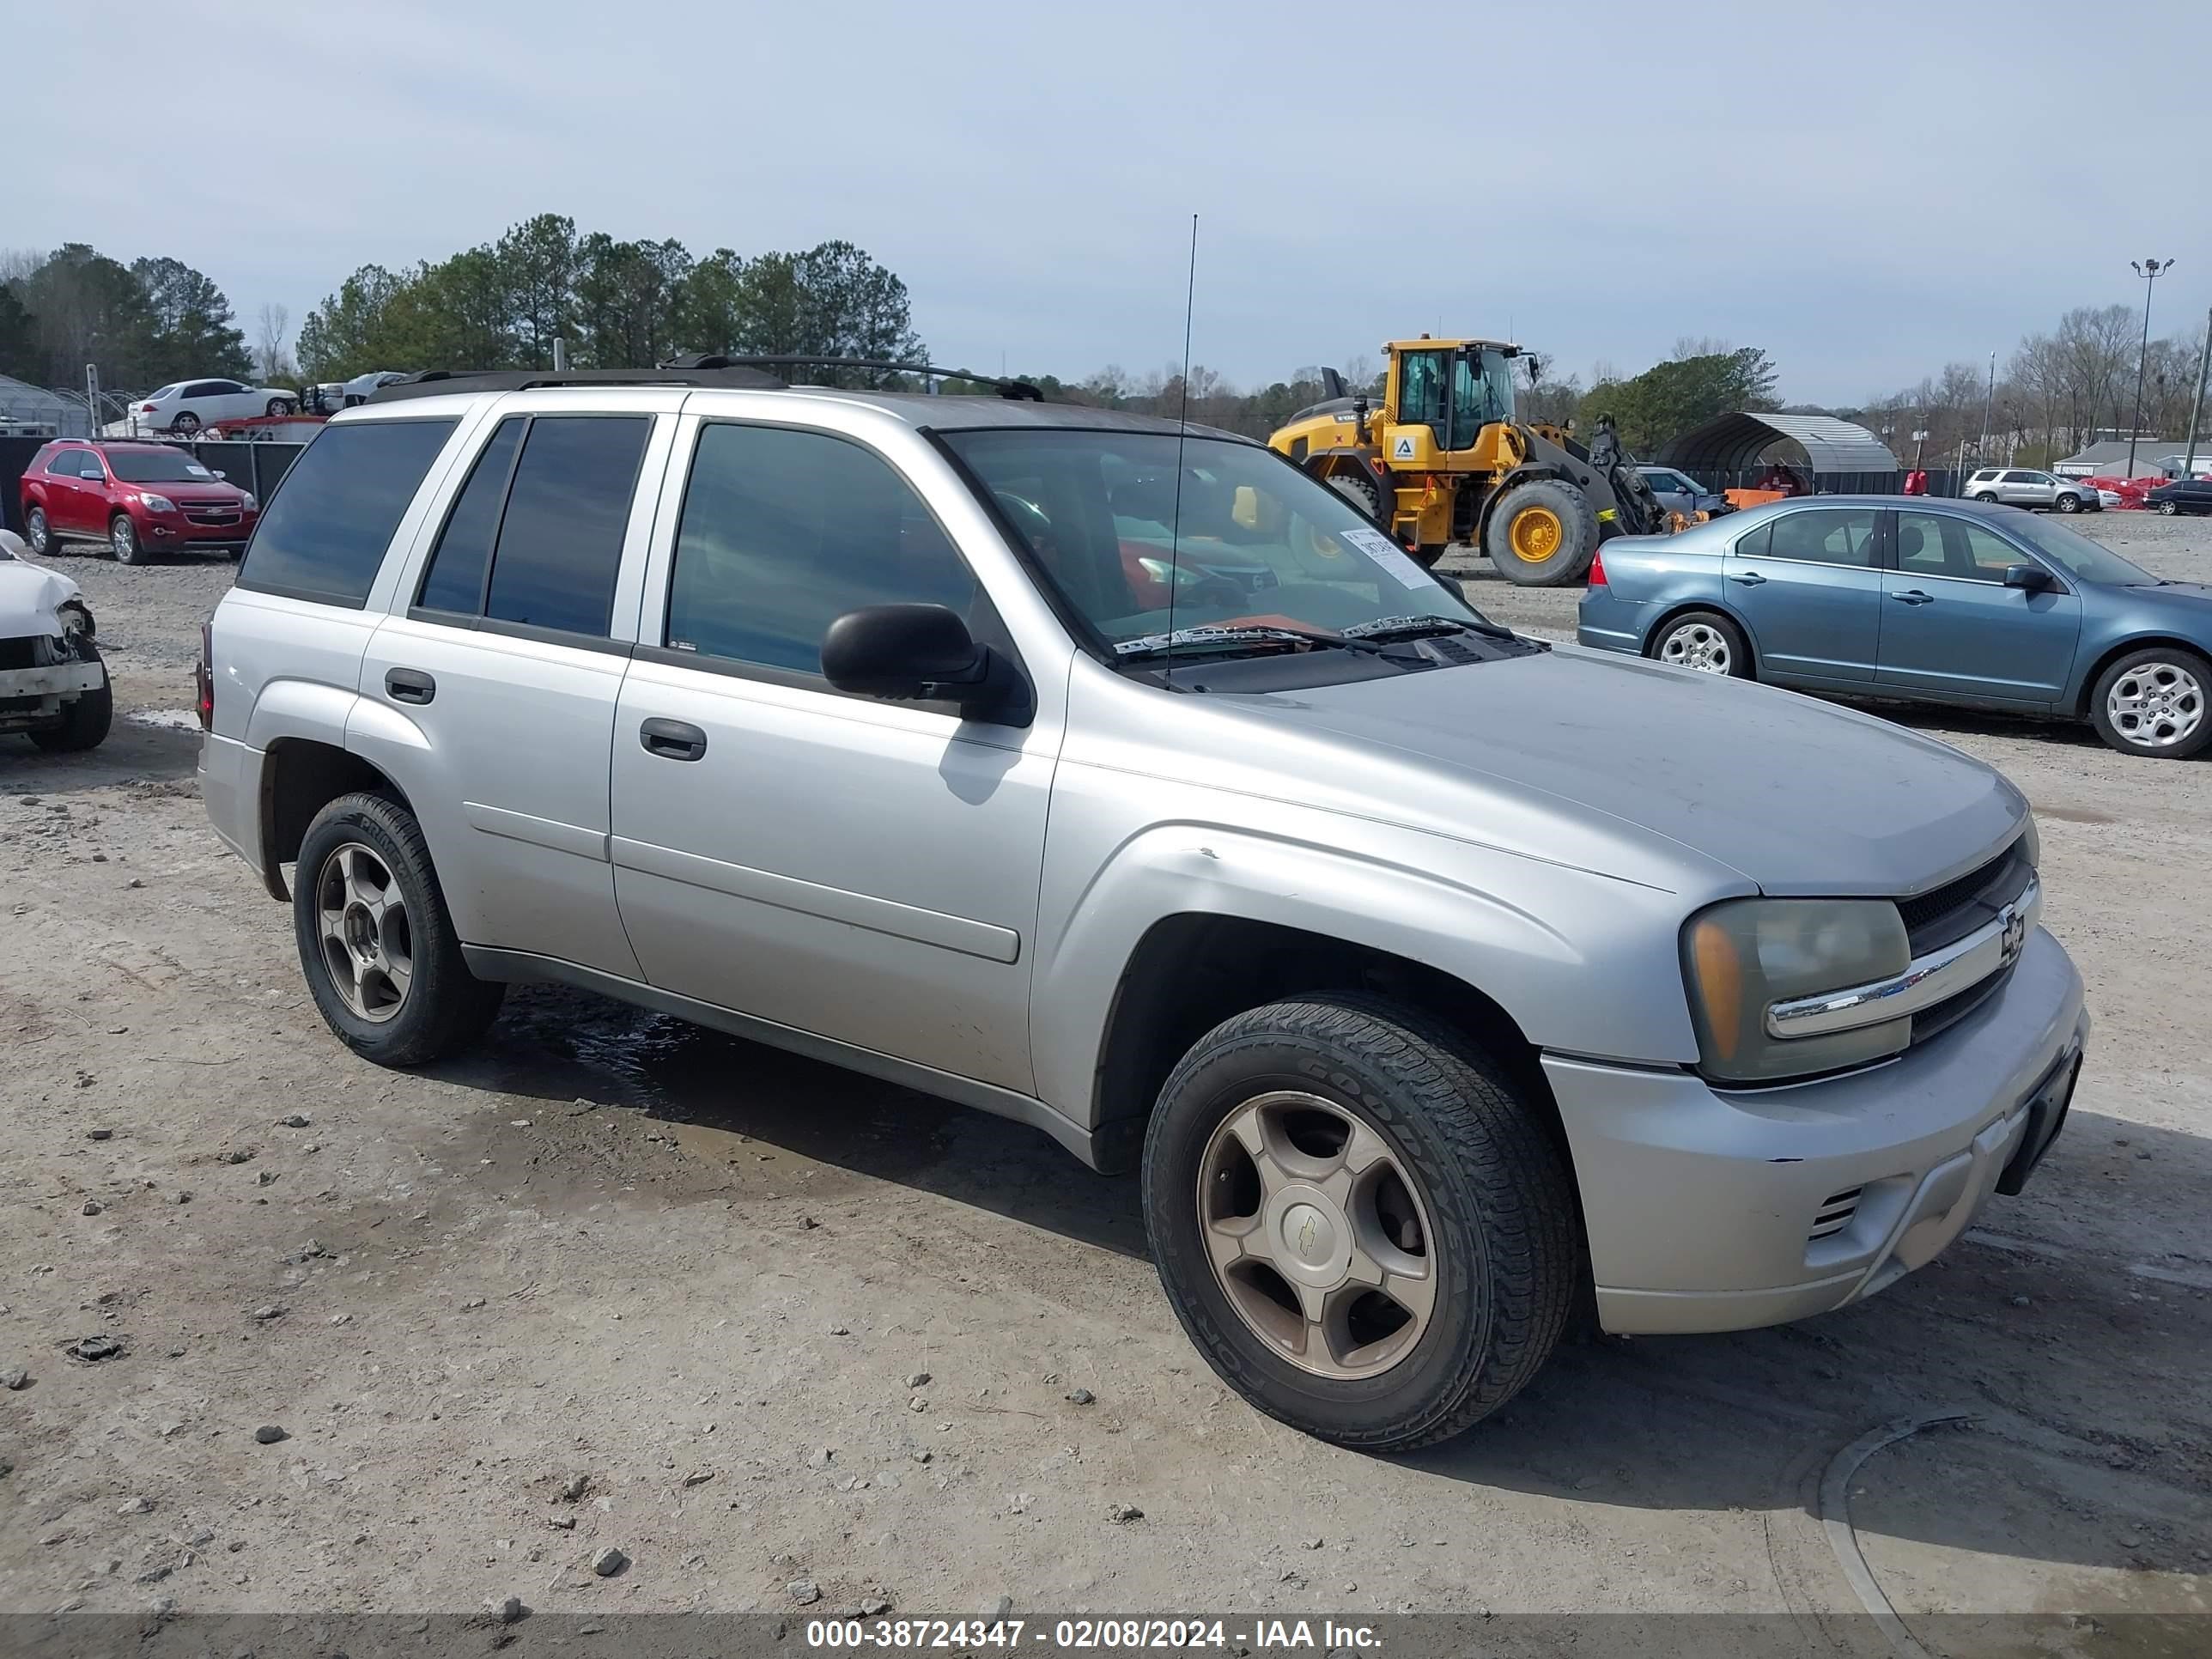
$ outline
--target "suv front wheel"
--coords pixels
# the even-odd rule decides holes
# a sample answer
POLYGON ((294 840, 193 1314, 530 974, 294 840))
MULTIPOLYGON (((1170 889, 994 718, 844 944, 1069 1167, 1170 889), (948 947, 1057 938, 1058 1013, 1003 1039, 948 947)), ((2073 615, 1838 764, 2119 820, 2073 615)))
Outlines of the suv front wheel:
POLYGON ((389 1066, 416 1066, 450 1054, 478 1036, 497 1012, 505 988, 474 978, 465 965, 419 826, 409 811, 384 796, 363 793, 341 796, 321 810, 303 836, 294 884, 295 937, 304 973, 320 1013, 342 1042, 368 1060, 389 1066))
POLYGON ((1204 1036, 1169 1077, 1147 1133, 1141 1184, 1148 1235, 1165 1291, 1187 1333, 1226 1382, 1261 1410, 1323 1440, 1373 1452, 1406 1450, 1455 1436, 1503 1405, 1540 1370, 1562 1333, 1583 1278, 1574 1196, 1566 1167, 1531 1106, 1486 1055, 1416 1010, 1352 992, 1279 1003, 1236 1016, 1204 1036))

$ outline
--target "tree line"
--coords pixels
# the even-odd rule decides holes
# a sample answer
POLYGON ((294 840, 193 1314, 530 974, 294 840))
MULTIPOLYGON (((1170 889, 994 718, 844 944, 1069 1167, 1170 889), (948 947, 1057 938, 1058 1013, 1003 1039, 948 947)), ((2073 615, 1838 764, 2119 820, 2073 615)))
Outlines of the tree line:
POLYGON ((257 367, 227 297, 206 275, 170 257, 140 258, 126 265, 83 244, 71 242, 49 253, 19 251, 0 253, 0 373, 41 386, 82 386, 87 364, 96 367, 103 386, 143 389, 191 376, 249 377, 257 367))
POLYGON ((545 213, 514 225, 495 240, 397 271, 373 264, 356 270, 302 322, 296 343, 301 368, 311 379, 338 380, 371 370, 434 368, 550 368, 556 341, 563 341, 573 367, 650 367, 680 354, 801 355, 916 362, 925 349, 911 326, 909 295, 900 277, 848 241, 828 241, 803 252, 742 255, 725 246, 696 258, 678 240, 620 240, 601 231, 579 235, 571 218, 545 213))

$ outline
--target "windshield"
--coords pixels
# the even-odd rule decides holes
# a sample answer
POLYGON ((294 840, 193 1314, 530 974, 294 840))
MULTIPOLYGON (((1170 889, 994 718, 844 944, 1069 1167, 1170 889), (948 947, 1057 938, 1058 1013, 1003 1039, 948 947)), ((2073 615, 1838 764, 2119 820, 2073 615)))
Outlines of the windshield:
POLYGON ((212 471, 180 452, 153 452, 106 451, 107 463, 117 478, 131 483, 189 482, 214 482, 212 471))
POLYGON ((1182 441, 1178 493, 1178 440, 1164 434, 1066 429, 952 431, 944 437, 1023 538, 1037 567, 1105 645, 1121 655, 1160 647, 1167 633, 1221 627, 1293 629, 1339 635, 1369 624, 1431 617, 1453 624, 1482 620, 1340 495, 1257 446, 1195 436, 1182 441))
POLYGON ((2094 541, 2057 523, 2022 514, 2019 523, 2008 517, 2004 524, 2008 531, 2057 563, 2074 576, 2093 583, 2126 586, 2156 585, 2158 579, 2094 541))

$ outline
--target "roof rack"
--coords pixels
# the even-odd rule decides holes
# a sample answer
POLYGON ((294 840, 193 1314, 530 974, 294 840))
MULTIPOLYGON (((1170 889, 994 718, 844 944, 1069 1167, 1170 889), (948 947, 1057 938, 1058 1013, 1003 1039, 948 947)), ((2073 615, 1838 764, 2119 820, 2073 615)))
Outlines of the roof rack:
POLYGON ((675 363, 651 369, 481 370, 430 369, 377 389, 366 401, 379 403, 453 392, 489 391, 508 392, 573 386, 681 386, 732 389, 781 389, 783 380, 753 368, 732 366, 723 360, 709 360, 698 363, 675 363))
POLYGON ((945 379, 958 379, 991 386, 1001 398, 1016 401, 1044 402, 1041 390, 1032 383, 1017 379, 980 374, 973 370, 921 363, 857 359, 835 356, 786 355, 738 356, 704 354, 675 358, 662 367, 672 370, 769 369, 788 368, 835 367, 945 379))

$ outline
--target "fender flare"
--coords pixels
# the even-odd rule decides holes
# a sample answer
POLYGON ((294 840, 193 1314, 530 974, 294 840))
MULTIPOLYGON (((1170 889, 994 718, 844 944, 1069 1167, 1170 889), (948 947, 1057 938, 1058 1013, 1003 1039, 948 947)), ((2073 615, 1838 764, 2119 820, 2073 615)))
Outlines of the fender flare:
MULTIPOLYGON (((1608 960, 1637 977, 1679 983, 1679 895, 1507 852, 1477 858, 1500 878, 1481 887, 1438 873, 1433 855, 1441 843, 1421 831, 1376 830, 1377 844, 1396 852, 1366 854, 1215 823, 1183 821, 1150 825, 1115 848, 1054 925, 1042 928, 1031 996, 1031 1030, 1039 1097, 1070 1119, 1095 1129, 1101 1106, 1099 1091, 1119 990, 1144 939, 1160 921, 1192 914, 1282 927, 1426 965, 1489 997, 1534 1045, 1586 1048, 1575 1011, 1590 1006, 1592 963, 1573 939, 1604 939, 1608 960)), ((1686 1006, 1644 997, 1636 1030, 1613 1032, 1624 1048, 1661 1062, 1696 1058, 1686 1006)))

